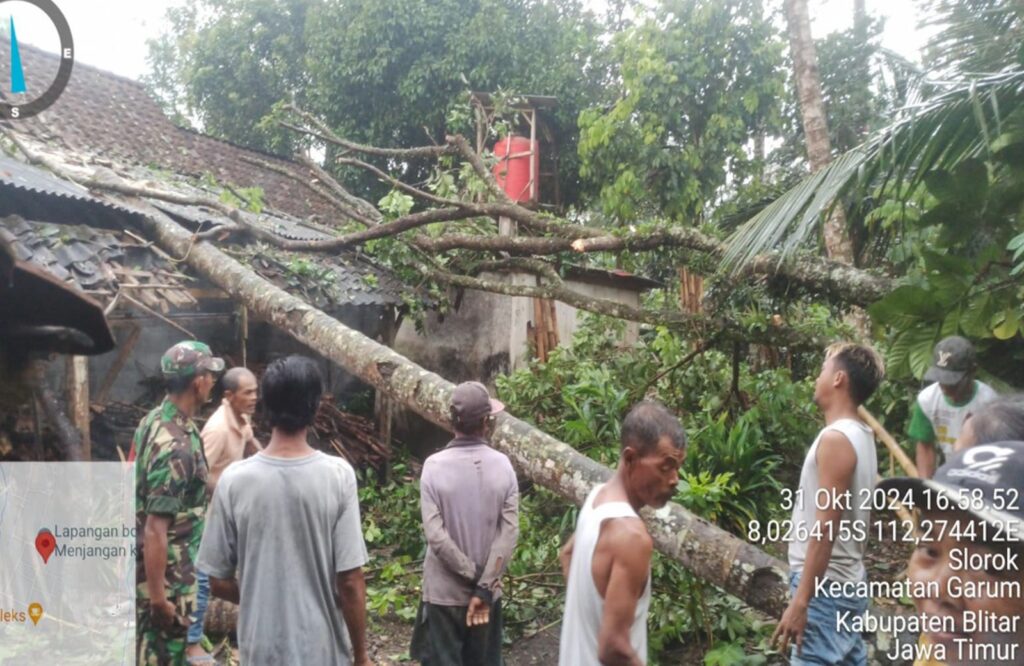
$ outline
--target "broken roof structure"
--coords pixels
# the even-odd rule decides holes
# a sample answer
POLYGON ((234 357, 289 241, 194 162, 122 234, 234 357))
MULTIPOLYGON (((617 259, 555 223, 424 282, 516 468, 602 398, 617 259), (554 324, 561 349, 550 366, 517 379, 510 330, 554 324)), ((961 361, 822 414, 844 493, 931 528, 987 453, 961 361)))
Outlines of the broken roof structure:
MULTIPOLYGON (((310 177, 301 166, 289 160, 241 147, 174 125, 140 83, 86 65, 76 64, 72 77, 60 98, 47 110, 33 118, 11 122, 10 129, 42 151, 58 156, 67 163, 108 167, 111 180, 127 179, 154 184, 185 197, 220 197, 224 193, 203 185, 212 181, 230 189, 259 188, 264 206, 253 218, 254 223, 287 240, 318 240, 332 238, 333 232, 309 219, 339 217, 337 209, 324 197, 301 183, 310 177)), ((31 247, 42 247, 40 261, 61 273, 70 269, 81 287, 94 281, 94 276, 76 268, 67 253, 79 253, 94 249, 117 261, 118 252, 111 247, 101 250, 96 242, 116 242, 127 250, 141 243, 127 239, 112 213, 130 211, 114 197, 98 198, 84 188, 20 161, 0 154, 0 216, 14 214, 35 221, 57 216, 62 226, 71 219, 90 227, 118 232, 106 235, 85 234, 88 238, 58 252, 66 261, 53 261, 51 245, 25 237, 25 228, 19 240, 31 247)), ((306 291, 319 306, 338 304, 396 306, 401 304, 401 285, 391 275, 355 252, 326 260, 312 276, 287 253, 264 247, 251 255, 260 257, 255 270, 279 284, 306 291)), ((207 229, 230 223, 223 214, 198 205, 178 205, 157 200, 149 201, 179 221, 207 229)), ((21 52, 29 86, 56 68, 56 56, 22 43, 21 52)), ((0 59, 5 58, 11 43, 0 37, 0 59)), ((176 304, 180 296, 168 291, 162 295, 176 304)), ((168 278, 167 266, 165 261, 160 270, 168 278)))
MULTIPOLYGON (((289 337, 269 325, 250 335, 245 310, 223 289, 214 288, 188 268, 187 256, 167 256, 132 218, 143 208, 154 211, 203 238, 213 240, 223 251, 275 285, 371 337, 394 346, 409 288, 356 250, 317 256, 281 250, 272 240, 317 241, 334 239, 349 218, 333 192, 325 191, 311 167, 205 136, 172 123, 141 84, 85 65, 78 65, 61 97, 40 115, 2 125, 17 144, 0 156, 0 232, 7 235, 23 259, 44 268, 99 301, 108 312, 121 341, 118 357, 92 363, 94 397, 131 402, 159 382, 140 368, 139 358, 155 358, 181 336, 200 336, 237 362, 246 363, 248 353, 260 359, 296 348, 289 337), (142 321, 155 322, 164 336, 135 335, 130 327, 142 321), (242 227, 247 242, 218 243, 242 227)), ((469 374, 483 379, 520 366, 531 345, 543 359, 548 349, 569 342, 577 325, 576 309, 545 300, 523 308, 524 299, 490 295, 478 301, 494 344, 474 344, 469 351, 461 341, 481 328, 472 307, 447 319, 447 332, 418 338, 411 323, 406 321, 403 347, 415 359, 450 376, 469 374), (456 357, 463 359, 456 369, 444 360, 456 357)), ((632 306, 639 305, 639 294, 658 283, 625 273, 566 266, 566 278, 584 293, 598 293, 632 306)), ((23 45, 22 55, 31 88, 32 76, 43 77, 56 66, 56 56, 23 45)), ((335 393, 347 386, 345 373, 324 364, 335 393)), ((517 281, 524 278, 512 271, 502 279, 517 281)), ((0 59, 10 44, 0 38, 0 59)))
MULTIPOLYGON (((236 226, 216 203, 230 199, 250 226, 286 240, 321 240, 334 238, 336 230, 317 221, 339 223, 345 221, 332 202, 304 183, 311 179, 305 168, 294 162, 236 146, 174 125, 139 83, 77 63, 70 81, 59 100, 36 117, 0 123, 13 141, 62 166, 98 174, 113 187, 95 190, 24 159, 22 153, 0 135, 0 240, 13 260, 94 304, 101 322, 105 311, 118 342, 118 350, 90 359, 83 381, 85 411, 75 419, 75 427, 88 434, 90 427, 89 403, 102 412, 104 402, 127 403, 148 399, 159 383, 156 362, 161 352, 182 337, 200 337, 237 363, 264 362, 279 354, 309 351, 263 322, 249 321, 243 308, 228 293, 195 274, 182 259, 162 252, 133 220, 140 206, 151 206, 188 229, 218 239, 218 229, 236 226), (162 197, 141 197, 119 192, 118 183, 159 191, 162 197)), ((266 279, 371 336, 390 342, 403 301, 403 285, 388 271, 356 251, 311 259, 256 240, 223 247, 266 279)), ((29 87, 55 70, 56 56, 22 44, 21 53, 29 87)), ((324 370, 334 393, 344 392, 355 380, 325 361, 324 370)), ((62 384, 71 378, 71 365, 50 365, 50 385, 62 384)), ((3 310, 1 328, 26 315, 3 310)), ((59 301, 45 300, 33 304, 38 313, 57 306, 59 301)), ((0 58, 7 57, 10 43, 0 37, 0 58)), ((112 446, 95 457, 114 457, 112 446)), ((82 344, 66 351, 84 354, 82 344)), ((106 350, 113 343, 107 328, 106 350)))
MULTIPOLYGON (((157 169, 195 178, 208 174, 221 183, 261 188, 269 208, 301 218, 316 214, 337 215, 330 202, 302 185, 300 179, 306 177, 295 163, 277 156, 248 149, 175 125, 141 83, 77 62, 70 80, 58 100, 39 116, 14 123, 15 129, 33 136, 40 141, 86 157, 96 164, 153 166, 157 169), (276 167, 279 171, 260 166, 258 161, 276 167), (291 178, 284 173, 294 173, 299 179, 291 178)), ((28 89, 45 88, 57 67, 57 56, 21 42, 20 51, 28 89)), ((10 42, 0 35, 0 59, 9 59, 10 42)))

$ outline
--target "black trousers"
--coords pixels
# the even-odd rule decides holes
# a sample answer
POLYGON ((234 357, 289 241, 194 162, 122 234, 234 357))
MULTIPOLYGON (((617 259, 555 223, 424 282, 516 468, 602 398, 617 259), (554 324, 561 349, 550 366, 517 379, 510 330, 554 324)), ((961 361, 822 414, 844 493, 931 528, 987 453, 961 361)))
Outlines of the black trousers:
POLYGON ((421 662, 422 666, 503 666, 502 655, 502 624, 501 601, 497 600, 491 607, 489 621, 486 625, 471 627, 466 626, 467 606, 443 606, 421 602, 417 615, 410 653, 412 658, 421 662))

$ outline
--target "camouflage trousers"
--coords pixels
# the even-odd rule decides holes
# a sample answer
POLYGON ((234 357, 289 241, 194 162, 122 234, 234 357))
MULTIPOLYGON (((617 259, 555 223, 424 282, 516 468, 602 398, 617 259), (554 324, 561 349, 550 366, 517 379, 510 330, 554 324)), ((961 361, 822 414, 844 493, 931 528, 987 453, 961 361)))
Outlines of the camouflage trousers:
POLYGON ((177 606, 177 615, 174 626, 167 628, 159 628, 154 625, 151 616, 148 599, 137 599, 136 650, 136 666, 185 666, 186 662, 187 632, 193 618, 195 601, 194 595, 170 600, 177 606))

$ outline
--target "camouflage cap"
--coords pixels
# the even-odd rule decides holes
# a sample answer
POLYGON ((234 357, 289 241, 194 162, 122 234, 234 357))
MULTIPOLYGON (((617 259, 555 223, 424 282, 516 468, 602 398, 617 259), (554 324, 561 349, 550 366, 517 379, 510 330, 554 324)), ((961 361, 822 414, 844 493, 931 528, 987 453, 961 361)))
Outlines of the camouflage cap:
POLYGON ((210 347, 204 343, 196 341, 184 341, 176 344, 165 352, 161 359, 161 371, 165 377, 187 377, 193 375, 199 371, 222 372, 226 366, 223 359, 213 356, 210 347))

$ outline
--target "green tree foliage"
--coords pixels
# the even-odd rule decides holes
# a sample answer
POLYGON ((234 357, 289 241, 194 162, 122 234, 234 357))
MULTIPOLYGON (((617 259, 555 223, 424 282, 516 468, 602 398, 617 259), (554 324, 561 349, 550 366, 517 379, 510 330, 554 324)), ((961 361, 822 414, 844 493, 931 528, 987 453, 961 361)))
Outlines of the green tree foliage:
MULTIPOLYGON (((901 244, 893 248, 893 259, 901 259, 906 275, 903 285, 869 309, 874 320, 889 330, 889 374, 921 377, 931 362, 931 347, 944 336, 962 334, 980 343, 982 367, 1001 380, 1018 386, 1024 383, 1024 282, 1021 278, 1024 234, 1024 109, 1019 109, 1001 124, 1001 131, 989 145, 988 159, 969 159, 950 169, 935 169, 924 177, 927 193, 919 212, 904 217, 901 244)), ((892 210, 898 216, 902 208, 892 210)))
MULTIPOLYGON (((643 396, 656 398, 681 417, 689 439, 688 452, 675 500, 699 515, 746 539, 749 522, 779 518, 780 488, 796 482, 803 453, 820 424, 813 401, 813 381, 808 377, 792 378, 787 369, 765 368, 754 370, 745 355, 737 360, 739 387, 733 387, 733 358, 715 350, 694 356, 689 342, 665 329, 649 330, 635 346, 622 347, 622 323, 589 316, 574 337, 572 347, 553 349, 546 363, 532 362, 528 367, 498 380, 498 391, 509 410, 606 465, 618 462, 620 425, 630 407, 643 396)), ((721 640, 738 642, 732 652, 763 637, 760 625, 732 599, 686 572, 679 564, 656 555, 652 567, 654 591, 649 625, 651 653, 655 658, 673 644, 700 641, 707 645, 721 640)), ((553 509, 550 495, 529 493, 523 502, 533 508, 511 571, 514 576, 551 569, 557 549, 574 527, 577 509, 553 509)), ((524 619, 548 609, 547 615, 536 620, 541 623, 561 608, 560 596, 543 589, 526 603, 512 595, 509 606, 524 619)), ((525 585, 519 592, 534 595, 525 585)))
POLYGON ((766 369, 750 374, 748 361, 739 358, 739 386, 732 387, 732 358, 717 351, 709 351, 690 360, 691 350, 684 339, 664 328, 652 331, 633 348, 623 348, 619 341, 622 329, 619 323, 595 316, 586 318, 584 326, 575 334, 572 347, 553 349, 546 363, 532 362, 529 368, 498 379, 499 394, 511 411, 604 464, 615 465, 619 454, 619 425, 631 406, 644 397, 654 397, 683 418, 691 441, 678 500, 737 534, 743 534, 748 520, 766 517, 777 502, 780 477, 795 477, 801 453, 816 424, 810 382, 792 384, 787 371, 766 369))
POLYGON ((938 30, 929 41, 926 51, 926 63, 930 69, 940 71, 945 74, 962 75, 997 72, 1018 61, 1024 36, 1024 5, 1015 0, 929 0, 924 5, 933 17, 931 22, 938 30))
POLYGON ((778 124, 779 100, 783 93, 782 42, 763 12, 762 3, 756 0, 663 0, 653 15, 617 36, 612 49, 620 75, 618 98, 610 108, 592 107, 580 115, 581 174, 596 193, 598 206, 607 214, 627 223, 642 216, 659 215, 691 222, 701 215, 730 176, 742 180, 755 169, 750 143, 778 124))
MULTIPOLYGON (((500 89, 559 97, 551 118, 562 153, 562 192, 569 202, 576 194, 575 123, 580 109, 601 99, 607 74, 601 62, 599 21, 576 0, 394 0, 387 2, 364 0, 190 0, 185 8, 169 13, 170 29, 151 46, 152 86, 165 102, 198 119, 206 132, 252 147, 287 154, 295 147, 295 138, 271 123, 264 122, 277 102, 295 100, 344 136, 375 145, 404 147, 442 140, 446 131, 470 131, 468 123, 449 128, 446 121, 455 109, 467 106, 467 90, 492 92, 500 89)), ((425 172, 410 163, 406 175, 411 182, 424 179, 425 172)))
POLYGON ((277 101, 284 100, 303 102, 308 89, 308 76, 305 71, 306 27, 308 16, 320 3, 307 0, 187 0, 186 4, 167 10, 168 30, 150 45, 149 60, 151 71, 145 82, 176 119, 195 118, 206 133, 255 149, 288 154, 296 147, 295 139, 280 128, 259 124, 277 101))

